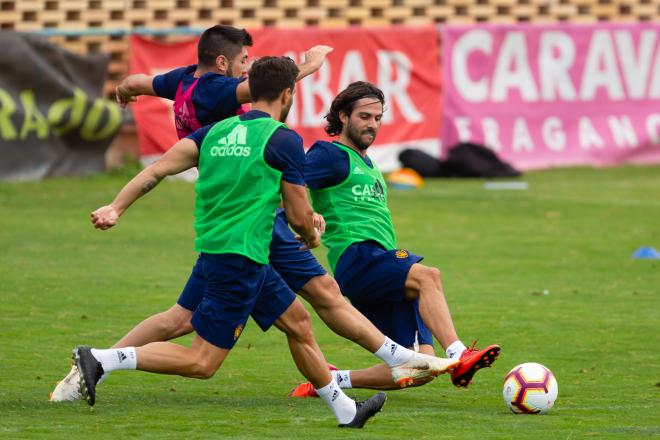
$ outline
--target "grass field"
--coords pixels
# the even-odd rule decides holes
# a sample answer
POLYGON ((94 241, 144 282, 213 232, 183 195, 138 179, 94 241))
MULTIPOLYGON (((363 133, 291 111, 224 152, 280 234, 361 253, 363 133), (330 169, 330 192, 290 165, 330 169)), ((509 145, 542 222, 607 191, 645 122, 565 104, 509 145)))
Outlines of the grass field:
MULTIPOLYGON (((68 371, 71 348, 81 343, 107 347, 143 318, 173 305, 193 263, 191 216, 194 192, 192 184, 166 182, 132 207, 115 229, 103 232, 91 228, 89 211, 110 201, 129 175, 52 180, 38 183, 0 184, 0 438, 372 438, 376 439, 499 438, 565 439, 570 438, 642 438, 660 435, 660 260, 632 260, 631 253, 643 244, 660 248, 660 167, 625 167, 603 170, 569 169, 530 173, 523 179, 531 184, 528 191, 486 191, 481 180, 428 182, 423 190, 391 193, 391 204, 400 245, 426 257, 425 262, 440 268, 456 326, 464 342, 499 343, 504 351, 492 369, 479 373, 470 389, 458 390, 444 376, 421 388, 390 393, 385 410, 361 432, 338 431, 333 416, 319 399, 293 400, 285 396, 301 378, 288 355, 285 339, 276 330, 263 334, 251 323, 221 370, 212 380, 203 381, 135 372, 116 372, 99 388, 96 408, 91 412, 85 403, 49 404, 46 399, 55 383, 68 371), (514 366, 525 361, 541 362, 556 373, 560 394, 554 409, 546 416, 516 416, 508 412, 501 398, 502 377, 514 366)), ((315 318, 315 333, 329 361, 346 368, 371 366, 374 357, 334 335, 315 318)), ((348 395, 367 397, 369 391, 351 390, 348 395)))

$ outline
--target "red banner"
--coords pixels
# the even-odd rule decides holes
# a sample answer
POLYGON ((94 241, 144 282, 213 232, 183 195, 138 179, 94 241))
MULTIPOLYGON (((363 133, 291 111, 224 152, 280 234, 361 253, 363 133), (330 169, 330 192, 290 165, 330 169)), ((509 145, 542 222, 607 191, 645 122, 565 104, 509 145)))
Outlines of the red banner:
MULTIPOLYGON (((250 31, 256 44, 249 51, 251 57, 270 55, 287 55, 300 63, 305 50, 317 44, 325 44, 334 48, 323 68, 300 82, 287 124, 303 136, 306 147, 318 139, 328 139, 324 131, 325 115, 335 95, 353 81, 366 80, 375 83, 384 91, 386 98, 386 109, 381 130, 374 148, 370 153, 383 169, 388 170, 399 166, 395 156, 402 147, 421 148, 435 155, 439 155, 440 115, 440 78, 438 34, 435 28, 398 28, 370 29, 355 28, 336 30, 308 29, 286 30, 272 28, 250 31)), ((195 62, 197 40, 171 45, 161 44, 138 37, 132 37, 131 72, 153 74, 195 62)), ((141 98, 134 107, 143 155, 160 154, 176 140, 172 116, 166 116, 172 104, 156 98, 141 98)))

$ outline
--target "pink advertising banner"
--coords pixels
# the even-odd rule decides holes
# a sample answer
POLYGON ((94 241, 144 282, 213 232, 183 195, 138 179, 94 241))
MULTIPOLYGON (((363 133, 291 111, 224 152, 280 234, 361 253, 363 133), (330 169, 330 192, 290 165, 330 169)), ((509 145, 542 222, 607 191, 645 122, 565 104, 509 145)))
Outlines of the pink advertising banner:
POLYGON ((526 25, 445 26, 442 30, 444 96, 442 142, 444 151, 457 143, 470 141, 484 144, 491 148, 504 160, 523 170, 572 165, 611 165, 625 162, 640 163, 660 163, 660 24, 611 25, 545 25, 526 25))

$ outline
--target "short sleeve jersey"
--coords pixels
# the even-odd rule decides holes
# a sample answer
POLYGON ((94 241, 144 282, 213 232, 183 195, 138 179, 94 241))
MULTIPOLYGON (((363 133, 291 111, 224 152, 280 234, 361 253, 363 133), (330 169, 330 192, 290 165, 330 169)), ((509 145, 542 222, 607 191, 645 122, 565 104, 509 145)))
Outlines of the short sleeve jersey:
MULTIPOLYGON (((240 107, 236 94, 236 88, 246 78, 234 78, 215 73, 209 72, 200 77, 192 95, 192 99, 197 118, 202 125, 211 124, 235 115, 240 107)), ((164 74, 154 76, 152 84, 155 92, 159 97, 174 100, 180 83, 184 92, 196 81, 194 75, 197 65, 193 64, 189 66, 178 68, 164 74)))

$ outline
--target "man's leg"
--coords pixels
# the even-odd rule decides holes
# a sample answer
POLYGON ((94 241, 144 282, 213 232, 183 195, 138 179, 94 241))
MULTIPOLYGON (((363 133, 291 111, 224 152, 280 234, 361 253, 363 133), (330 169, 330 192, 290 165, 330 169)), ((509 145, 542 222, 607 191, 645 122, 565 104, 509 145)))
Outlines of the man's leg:
POLYGON ((230 352, 230 349, 221 348, 205 340, 197 334, 190 348, 168 342, 155 342, 136 348, 137 370, 156 373, 178 375, 186 377, 205 379, 211 378, 220 367, 230 352))
POLYGON ((424 322, 441 344, 450 358, 460 360, 460 365, 452 373, 452 381, 456 386, 467 387, 476 371, 482 368, 489 367, 499 355, 500 347, 496 345, 491 345, 482 350, 475 349, 474 345, 469 349, 460 341, 455 330, 443 290, 440 273, 438 269, 416 263, 411 267, 405 282, 406 298, 410 300, 419 299, 419 312, 424 322))
POLYGON ((311 324, 311 319, 309 314, 304 308, 300 302, 296 300, 289 307, 273 324, 286 335, 292 357, 300 373, 308 379, 313 384, 315 388, 320 388, 328 384, 332 379, 327 367, 327 363, 314 337, 311 324))
POLYGON ((154 342, 141 347, 128 347, 105 349, 95 349, 83 346, 74 349, 74 360, 81 377, 80 382, 81 393, 91 406, 95 405, 96 391, 96 386, 103 375, 118 370, 136 370, 164 374, 174 374, 186 377, 205 379, 212 377, 229 353, 230 349, 221 348, 205 340, 198 335, 190 348, 168 342, 154 342))
MULTIPOLYGON (((408 349, 413 349, 412 344, 416 342, 415 334, 417 333, 418 325, 415 318, 414 306, 411 302, 382 303, 380 308, 373 308, 361 303, 358 308, 350 306, 361 318, 369 321, 369 326, 373 326, 371 319, 380 325, 385 323, 384 331, 391 332, 395 339, 409 344, 408 349)), ((401 385, 392 380, 392 373, 388 365, 380 364, 369 368, 360 370, 344 370, 330 371, 342 388, 362 388, 382 390, 395 390, 400 389, 401 385)), ((333 303, 337 302, 335 298, 339 296, 339 292, 331 294, 331 289, 323 289, 318 287, 333 285, 328 283, 317 283, 323 277, 316 277, 304 286, 306 290, 304 297, 310 297, 310 301, 320 316, 324 316, 321 309, 333 319, 333 303), (320 303, 323 307, 316 308, 320 303)), ((423 335, 420 327, 419 342, 419 353, 434 357, 433 345, 429 345, 433 337, 426 328, 423 335)), ((303 383, 294 388, 290 395, 294 397, 317 397, 313 386, 309 383, 303 383)), ((405 386, 421 386, 433 380, 434 374, 414 376, 405 386)), ((334 325, 339 326, 344 325, 336 319, 334 325)), ((380 330, 376 329, 377 334, 384 338, 380 330)), ((342 297, 341 301, 347 304, 346 299, 342 297)), ((334 330, 341 335, 346 335, 340 331, 334 330)), ((457 361, 448 361, 455 365, 457 361)), ((347 326, 353 325, 348 321, 347 326)))
POLYGON ((96 385, 103 374, 122 369, 138 369, 151 372, 167 374, 176 374, 188 377, 205 378, 211 377, 225 358, 238 339, 256 302, 267 274, 263 266, 244 257, 231 254, 201 254, 196 266, 200 266, 204 282, 203 298, 192 317, 191 322, 197 334, 192 347, 188 348, 168 342, 154 342, 138 348, 128 347, 100 350, 80 347, 74 351, 75 360, 82 379, 81 390, 90 405, 94 404, 96 385))
POLYGON ((384 393, 378 393, 363 403, 357 403, 345 395, 328 370, 326 361, 313 335, 310 316, 297 298, 286 311, 274 322, 275 326, 286 334, 292 356, 299 370, 310 382, 314 387, 317 393, 333 411, 341 427, 361 428, 369 418, 373 417, 383 407, 386 397, 384 393))
POLYGON ((141 322, 113 345, 113 347, 142 346, 151 342, 167 341, 191 333, 193 329, 190 321, 193 313, 202 300, 206 286, 206 282, 203 275, 201 259, 199 257, 176 303, 166 311, 151 316, 141 322))
MULTIPOLYGON (((331 372, 337 375, 348 374, 348 380, 351 388, 358 388, 382 390, 397 390, 401 388, 398 384, 394 383, 391 379, 391 372, 388 366, 384 364, 379 364, 369 368, 358 370, 350 370, 346 372, 338 371, 337 373, 331 372)), ((436 376, 417 377, 408 387, 416 387, 421 386, 432 381, 436 376)), ((435 355, 432 345, 424 344, 420 344, 418 352, 433 356, 435 355)), ((347 381, 344 375, 342 382, 347 381)))
MULTIPOLYGON (((201 301, 205 287, 205 283, 198 260, 176 304, 166 311, 151 316, 141 322, 112 346, 111 348, 140 346, 153 342, 170 340, 191 333, 193 330, 190 321, 193 312, 201 301)), ((50 393, 49 400, 55 402, 78 400, 82 398, 79 385, 79 374, 77 368, 74 364, 70 371, 62 380, 58 382, 54 390, 50 393)), ((105 378, 103 377, 98 381, 100 382, 105 378)))
POLYGON ((435 338, 439 341, 443 348, 447 349, 451 344, 459 340, 458 336, 455 330, 449 309, 446 302, 438 269, 425 266, 419 263, 412 265, 405 282, 405 295, 407 300, 414 300, 419 299, 419 311, 424 323, 428 326, 435 338))
POLYGON ((327 275, 316 276, 309 280, 297 293, 312 305, 315 311, 327 326, 337 334, 358 344, 372 353, 380 348, 384 340, 384 335, 365 317, 344 298, 337 283, 333 278, 327 275))
POLYGON ((165 311, 151 316, 141 322, 131 330, 112 346, 112 348, 131 346, 141 346, 151 342, 166 341, 186 335, 194 331, 190 322, 193 312, 183 307, 177 303, 165 311))
POLYGON ((300 244, 288 225, 286 217, 283 209, 277 209, 270 248, 270 263, 275 270, 283 279, 292 291, 297 293, 310 303, 321 318, 336 334, 357 343, 366 349, 373 353, 383 344, 384 336, 363 316, 345 300, 335 280, 331 278, 309 250, 300 250, 300 244))
POLYGON ((314 337, 309 314, 295 294, 282 278, 272 267, 268 266, 268 275, 252 312, 252 317, 262 330, 267 331, 273 324, 286 334, 293 359, 300 372, 311 381, 310 385, 317 390, 319 395, 331 409, 342 427, 362 427, 367 420, 380 410, 385 400, 385 396, 382 392, 362 403, 358 403, 347 397, 329 373, 325 359, 314 337))
MULTIPOLYGON (((391 341, 366 317, 343 297, 336 281, 328 274, 313 277, 297 292, 309 302, 324 322, 337 334, 357 343, 383 360, 386 364, 362 370, 352 370, 350 378, 338 376, 343 386, 348 387, 392 390, 414 385, 418 386, 428 382, 438 375, 444 373, 452 366, 446 360, 422 356, 391 341), (357 380, 351 381, 354 374, 357 380)), ((302 390, 303 398, 307 390, 302 390)), ((295 389, 291 396, 296 395, 295 389)), ((431 350, 430 356, 434 356, 431 350)))

